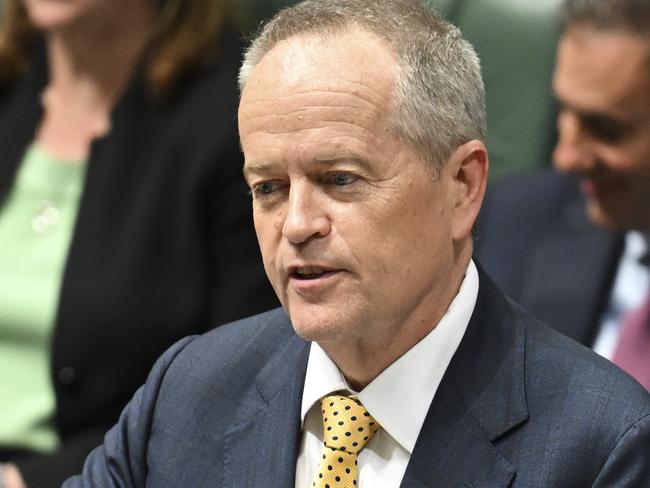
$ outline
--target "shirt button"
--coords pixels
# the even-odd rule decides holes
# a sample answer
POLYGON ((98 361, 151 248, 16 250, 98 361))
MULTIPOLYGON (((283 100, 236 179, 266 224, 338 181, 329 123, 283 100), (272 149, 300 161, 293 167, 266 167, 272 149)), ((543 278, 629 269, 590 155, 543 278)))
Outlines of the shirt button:
POLYGON ((76 372, 74 368, 70 367, 64 367, 59 369, 57 373, 57 378, 60 383, 65 386, 71 385, 75 382, 76 378, 76 372))
POLYGON ((43 200, 40 204, 37 210, 31 220, 31 229, 37 234, 43 234, 50 228, 58 224, 60 217, 60 212, 51 202, 43 200))

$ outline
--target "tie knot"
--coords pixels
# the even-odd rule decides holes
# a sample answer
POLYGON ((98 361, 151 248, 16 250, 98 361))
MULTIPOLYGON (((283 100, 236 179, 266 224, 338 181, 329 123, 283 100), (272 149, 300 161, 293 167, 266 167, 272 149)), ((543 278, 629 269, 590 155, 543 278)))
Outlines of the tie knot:
POLYGON ((323 420, 324 438, 324 445, 330 448, 351 453, 358 453, 379 429, 379 426, 374 419, 357 399, 341 395, 330 395, 321 400, 323 420))

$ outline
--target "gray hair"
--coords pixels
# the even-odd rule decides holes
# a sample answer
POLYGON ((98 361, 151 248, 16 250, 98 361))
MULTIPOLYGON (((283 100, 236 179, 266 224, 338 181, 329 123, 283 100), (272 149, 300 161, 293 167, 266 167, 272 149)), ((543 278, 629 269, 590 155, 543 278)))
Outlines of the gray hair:
POLYGON ((411 143, 434 169, 439 169, 457 147, 473 139, 485 140, 486 132, 485 96, 479 59, 470 43, 463 39, 459 30, 444 20, 420 0, 307 0, 281 11, 263 27, 246 52, 239 76, 239 86, 243 89, 253 70, 261 60, 277 43, 300 34, 333 35, 351 27, 359 27, 377 36, 385 42, 395 57, 398 67, 393 104, 393 129, 398 136, 411 143))
POLYGON ((566 0, 563 7, 565 20, 567 26, 577 23, 585 23, 604 30, 622 30, 647 37, 650 33, 650 0, 566 0))

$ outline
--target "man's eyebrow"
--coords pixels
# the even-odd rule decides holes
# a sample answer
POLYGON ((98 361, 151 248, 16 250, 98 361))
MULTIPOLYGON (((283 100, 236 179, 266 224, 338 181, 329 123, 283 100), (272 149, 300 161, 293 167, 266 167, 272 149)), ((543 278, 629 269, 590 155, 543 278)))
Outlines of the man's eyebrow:
POLYGON ((592 112, 584 112, 582 113, 578 113, 578 116, 585 122, 595 124, 605 124, 619 127, 623 128, 629 125, 626 121, 609 114, 604 113, 592 112))
POLYGON ((556 94, 555 97, 558 108, 560 111, 565 110, 573 113, 582 120, 609 122, 624 125, 630 123, 623 115, 618 114, 613 111, 606 111, 587 109, 572 104, 562 99, 556 94))
POLYGON ((621 117, 616 114, 603 112, 584 110, 573 110, 577 117, 585 124, 595 127, 599 127, 604 129, 619 130, 619 131, 628 129, 632 127, 632 124, 627 120, 621 117))
MULTIPOLYGON (((372 165, 368 159, 354 152, 337 152, 317 154, 312 160, 315 164, 330 165, 347 162, 356 164, 363 168, 370 169, 372 165)), ((270 174, 277 170, 277 166, 272 163, 264 162, 255 162, 253 163, 245 163, 243 167, 243 173, 245 178, 252 174, 270 174)))
POLYGON ((243 174, 246 179, 251 173, 266 174, 272 172, 274 166, 272 164, 263 162, 256 163, 245 163, 243 167, 243 174))
POLYGON ((371 165, 368 159, 354 152, 349 152, 337 152, 329 154, 328 153, 318 154, 314 157, 314 162, 320 164, 330 164, 345 163, 345 162, 358 164, 360 166, 364 168, 369 168, 371 165))

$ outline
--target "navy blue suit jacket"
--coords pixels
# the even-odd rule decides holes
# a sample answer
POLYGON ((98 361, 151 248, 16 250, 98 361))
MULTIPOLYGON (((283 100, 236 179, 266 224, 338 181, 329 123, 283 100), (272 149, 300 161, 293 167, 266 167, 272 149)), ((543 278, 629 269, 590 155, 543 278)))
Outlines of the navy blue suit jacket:
MULTIPOLYGON (((578 487, 647 486, 650 481, 650 395, 630 377, 589 350, 544 326, 503 296, 485 274, 481 272, 478 302, 467 330, 434 397, 405 474, 401 487, 578 487)), ((107 434, 104 445, 91 453, 82 475, 68 481, 63 487, 233 487, 292 488, 301 435, 300 408, 309 344, 297 336, 284 312, 280 309, 227 325, 199 337, 184 339, 169 350, 157 363, 148 380, 125 409, 118 424, 107 434)))
POLYGON ((587 346, 592 346, 600 325, 600 319, 608 300, 612 284, 623 247, 622 235, 611 233, 591 223, 586 213, 585 201, 579 190, 577 179, 552 171, 537 171, 507 178, 489 187, 477 225, 476 255, 488 273, 506 294, 543 322, 587 346))

